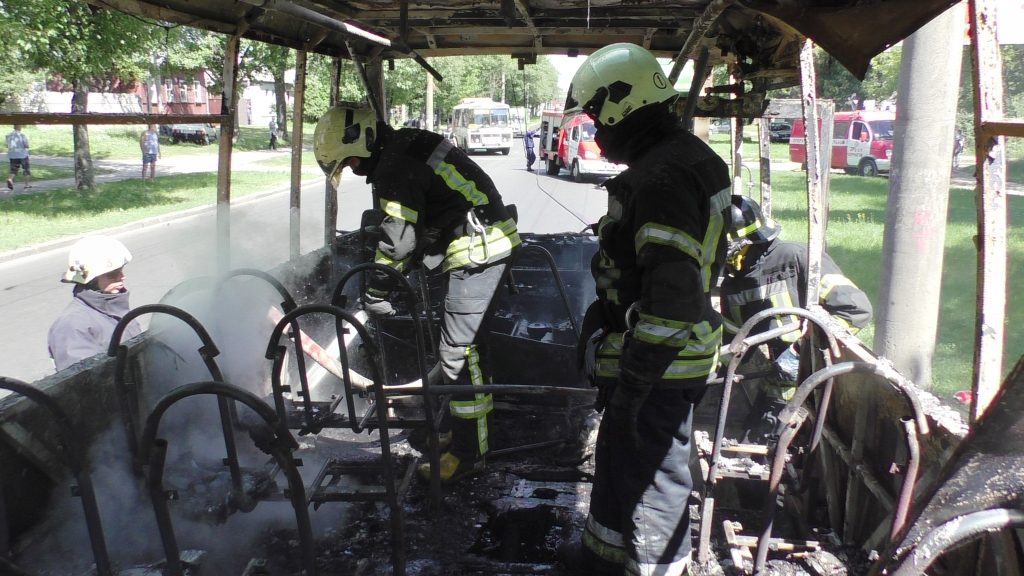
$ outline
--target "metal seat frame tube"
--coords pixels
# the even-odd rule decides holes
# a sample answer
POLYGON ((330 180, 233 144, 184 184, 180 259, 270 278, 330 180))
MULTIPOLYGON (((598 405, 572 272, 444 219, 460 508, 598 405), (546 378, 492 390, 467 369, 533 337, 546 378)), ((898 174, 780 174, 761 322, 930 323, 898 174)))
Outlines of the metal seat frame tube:
MULTIPOLYGON (((399 575, 404 573, 405 564, 403 511, 398 499, 398 490, 396 486, 393 459, 391 452, 389 428, 385 404, 386 398, 383 386, 377 385, 372 388, 375 395, 377 426, 381 448, 381 465, 385 486, 385 497, 390 510, 390 518, 393 542, 392 557, 395 573, 399 575)), ((267 359, 274 359, 276 368, 280 369, 286 347, 278 344, 286 328, 295 325, 297 318, 309 314, 329 314, 334 316, 340 343, 347 326, 355 330, 363 342, 371 358, 379 358, 379 353, 372 341, 369 332, 354 315, 337 306, 325 304, 310 304, 297 307, 284 316, 277 324, 271 336, 266 355, 267 359)), ((342 357, 343 373, 346 396, 350 396, 352 388, 347 360, 343 353, 342 357)), ((381 368, 376 361, 371 363, 374 372, 371 376, 375 382, 381 382, 381 368)), ((280 387, 279 377, 275 386, 275 400, 279 397, 280 387)), ((297 349, 297 355, 302 355, 301 349, 297 349)), ((345 346, 339 346, 343 351, 345 346)))
POLYGON ((843 362, 818 371, 808 377, 798 388, 780 415, 776 435, 780 438, 773 452, 768 498, 764 515, 764 528, 759 538, 754 568, 755 575, 763 573, 767 559, 777 496, 786 455, 790 444, 796 433, 795 429, 788 433, 798 418, 798 413, 804 403, 817 387, 840 375, 858 372, 875 374, 888 380, 906 401, 914 417, 903 419, 902 424, 908 448, 908 461, 892 523, 891 536, 896 534, 902 526, 913 495, 914 484, 919 466, 919 454, 917 434, 927 434, 929 429, 926 418, 917 399, 907 387, 907 383, 891 366, 883 362, 843 362))
MULTIPOLYGON (((347 297, 344 290, 349 280, 357 275, 373 271, 382 273, 388 276, 405 296, 406 305, 413 323, 416 348, 416 356, 422 387, 419 393, 423 397, 425 421, 427 427, 428 455, 430 466, 430 485, 431 507, 436 514, 439 510, 441 497, 440 454, 438 431, 441 412, 437 407, 434 395, 430 393, 429 372, 426 359, 426 342, 422 320, 416 306, 416 293, 405 275, 391 267, 380 264, 367 262, 359 264, 346 271, 339 280, 332 294, 331 304, 343 308, 347 308, 347 297)), ((381 411, 379 417, 386 421, 386 404, 381 404, 377 409, 381 411)), ((385 381, 377 380, 381 384, 376 387, 380 392, 380 397, 386 399, 384 392, 385 381)), ((381 378, 386 373, 382 365, 380 372, 381 378)), ((364 336, 364 343, 371 342, 370 338, 364 336)), ((354 412, 352 405, 349 401, 350 414, 354 412)), ((430 315, 430 310, 424 310, 424 315, 430 315)), ((378 350, 378 354, 383 354, 383 350, 378 350)), ((379 356, 374 356, 379 362, 379 356)))
MULTIPOLYGON (((759 312, 744 323, 728 347, 733 356, 730 362, 724 379, 714 440, 707 477, 705 481, 705 493, 702 507, 707 507, 709 501, 714 502, 713 498, 718 468, 721 460, 721 454, 733 383, 738 380, 737 371, 747 351, 752 348, 794 331, 802 330, 800 323, 789 323, 753 336, 749 335, 752 330, 762 322, 770 318, 780 316, 797 316, 812 321, 824 331, 829 343, 829 349, 833 355, 839 356, 838 345, 828 325, 818 314, 803 308, 793 307, 776 307, 759 312)), ((708 561, 710 553, 710 535, 712 519, 709 511, 702 510, 699 533, 698 561, 702 563, 708 561)), ((822 422, 827 405, 819 406, 818 420, 822 422)))
POLYGON ((222 382, 207 381, 187 384, 174 389, 159 400, 147 418, 140 447, 142 456, 149 464, 147 483, 152 499, 154 510, 165 551, 168 572, 173 576, 184 576, 166 495, 162 481, 167 441, 156 437, 161 419, 169 408, 183 399, 200 395, 214 395, 220 400, 232 400, 242 403, 254 411, 274 432, 275 438, 270 444, 270 453, 284 474, 288 483, 288 495, 295 513, 302 558, 302 563, 305 576, 316 576, 315 549, 304 485, 291 453, 299 446, 287 429, 286 425, 267 404, 250 392, 222 382))
MULTIPOLYGON (((215 359, 219 351, 209 334, 199 321, 186 312, 174 306, 163 304, 151 304, 138 307, 125 314, 115 327, 108 350, 108 356, 115 356, 117 360, 115 366, 115 385, 121 402, 126 433, 133 458, 133 466, 138 474, 145 459, 138 458, 140 447, 137 439, 135 409, 132 396, 125 381, 125 372, 127 364, 127 347, 121 343, 124 331, 132 320, 144 314, 166 314, 180 319, 193 329, 202 344, 198 352, 214 381, 225 381, 215 359)), ((223 462, 229 467, 233 491, 232 500, 240 509, 252 505, 246 498, 233 430, 236 419, 233 407, 228 398, 218 395, 218 407, 225 444, 226 457, 223 462)))
MULTIPOLYGON (((110 576, 114 575, 109 557, 94 490, 86 464, 86 451, 79 441, 80 436, 76 434, 71 419, 52 397, 38 389, 24 382, 0 376, 0 389, 5 389, 21 395, 42 407, 51 414, 56 423, 59 437, 64 449, 64 459, 75 477, 77 484, 77 494, 81 499, 86 525, 93 554, 96 564, 96 571, 99 576, 110 576)), ((6 523, 6 518, 0 518, 0 522, 6 523)))

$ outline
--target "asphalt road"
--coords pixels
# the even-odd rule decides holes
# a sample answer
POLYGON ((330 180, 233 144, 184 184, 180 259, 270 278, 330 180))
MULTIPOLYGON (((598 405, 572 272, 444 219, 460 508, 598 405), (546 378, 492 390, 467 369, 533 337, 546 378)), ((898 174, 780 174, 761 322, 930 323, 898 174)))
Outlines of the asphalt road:
MULTIPOLYGON (((71 286, 58 282, 66 264, 67 247, 77 238, 71 237, 7 255, 0 254, 0 316, 6 325, 0 336, 0 375, 31 382, 55 372, 47 350, 47 329, 70 300, 71 286)), ((105 232, 119 238, 133 253, 134 260, 125 268, 133 306, 159 302, 168 291, 187 279, 216 274, 216 212, 213 206, 141 222, 105 232)), ((606 193, 595 183, 573 183, 564 172, 556 178, 542 172, 526 172, 522 147, 515 148, 510 155, 477 155, 473 157, 494 180, 506 203, 517 204, 521 231, 540 233, 576 232, 595 222, 606 211, 606 193)), ((286 187, 276 191, 240 201, 231 207, 231 267, 270 268, 288 259, 289 217, 289 195, 286 187)), ((323 245, 324 178, 305 180, 301 202, 301 252, 306 253, 323 245)), ((346 171, 340 187, 338 225, 341 230, 357 229, 361 212, 370 206, 369 188, 362 179, 346 171)), ((125 177, 136 175, 126 171, 125 177)))

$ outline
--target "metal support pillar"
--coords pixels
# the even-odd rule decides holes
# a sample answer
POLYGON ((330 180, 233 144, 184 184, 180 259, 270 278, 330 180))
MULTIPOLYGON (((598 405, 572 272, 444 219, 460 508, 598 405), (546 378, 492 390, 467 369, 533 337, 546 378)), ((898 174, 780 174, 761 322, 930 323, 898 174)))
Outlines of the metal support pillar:
MULTIPOLYGON (((325 181, 325 208, 324 243, 325 247, 331 247, 336 234, 337 227, 338 199, 337 191, 332 184, 329 178, 325 181)), ((339 101, 340 84, 342 69, 342 62, 340 58, 336 57, 332 60, 329 102, 332 107, 337 105, 339 101)), ((331 281, 332 287, 334 280, 332 276, 331 281)))
POLYGON ((976 167, 978 223, 977 246, 977 288, 973 398, 970 415, 973 423, 985 412, 1000 386, 1005 330, 1005 302, 1007 286, 1007 255, 1006 138, 1000 132, 986 129, 986 123, 1003 121, 1002 67, 995 27, 995 0, 969 0, 971 36, 976 40, 972 45, 972 55, 974 82, 976 167))
POLYGON ((230 269, 231 244, 230 225, 230 216, 231 162, 237 110, 238 90, 237 91, 238 60, 241 34, 229 37, 225 48, 221 115, 225 117, 220 126, 217 184, 217 270, 222 273, 230 269))
POLYGON ((823 218, 822 195, 823 172, 827 172, 829 168, 828 160, 822 165, 820 129, 818 115, 815 72, 813 58, 813 41, 806 40, 800 54, 801 94, 806 131, 805 135, 807 171, 808 223, 808 264, 806 301, 799 304, 805 306, 809 303, 816 303, 819 297, 820 277, 825 230, 823 218))
POLYGON ((301 191, 304 96, 307 61, 307 53, 304 49, 296 51, 294 92, 291 149, 291 176, 289 218, 289 254, 291 259, 295 259, 300 255, 301 229, 301 191))

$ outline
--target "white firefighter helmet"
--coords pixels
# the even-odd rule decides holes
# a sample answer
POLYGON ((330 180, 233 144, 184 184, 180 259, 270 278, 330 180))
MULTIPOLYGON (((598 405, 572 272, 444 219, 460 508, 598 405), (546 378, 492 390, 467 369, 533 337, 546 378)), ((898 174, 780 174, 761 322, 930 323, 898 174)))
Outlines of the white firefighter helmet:
POLYGON ((131 261, 132 256, 128 249, 119 241, 107 236, 96 235, 84 237, 75 243, 69 250, 67 269, 61 281, 68 283, 87 284, 103 274, 119 269, 131 261))
POLYGON ((609 127, 620 123, 633 112, 648 105, 671 101, 678 97, 679 93, 671 86, 656 58, 647 50, 640 46, 629 43, 616 43, 604 47, 591 54, 574 75, 567 94, 565 113, 584 111, 601 124, 609 127))
POLYGON ((378 136, 376 116, 370 108, 351 105, 344 105, 331 108, 321 116, 317 123, 314 134, 314 155, 322 170, 336 188, 339 182, 344 160, 350 157, 369 158, 374 150, 378 136))

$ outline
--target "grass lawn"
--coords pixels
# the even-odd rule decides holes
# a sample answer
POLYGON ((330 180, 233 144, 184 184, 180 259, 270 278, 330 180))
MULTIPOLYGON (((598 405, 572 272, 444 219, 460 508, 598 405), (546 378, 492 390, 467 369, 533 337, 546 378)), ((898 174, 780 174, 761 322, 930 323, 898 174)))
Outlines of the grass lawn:
MULTIPOLYGON (((956 390, 970 389, 973 363, 976 281, 976 253, 973 240, 976 233, 976 213, 973 191, 955 188, 950 191, 943 269, 938 341, 933 362, 934 392, 948 399, 956 390)), ((879 266, 882 247, 889 180, 884 178, 868 178, 832 173, 827 241, 829 253, 853 281, 866 292, 876 307, 881 273, 879 266)), ((782 238, 805 242, 807 237, 806 205, 804 171, 783 172, 773 173, 773 215, 783 226, 782 238)), ((1008 286, 1016 286, 1016 280, 1024 277, 1024 197, 1008 195, 1008 286)), ((1024 331, 1011 329, 1024 321, 1024 302, 1008 289, 1004 376, 1024 352, 1024 331)), ((871 347, 875 330, 872 323, 858 334, 871 347)))
MULTIPOLYGON (((150 217, 204 205, 213 205, 216 201, 216 173, 197 173, 157 177, 153 182, 134 179, 98 184, 96 193, 84 194, 71 187, 33 194, 0 198, 0 252, 67 236, 122 225, 150 217)), ((241 171, 232 173, 232 195, 236 198, 286 185, 288 181, 288 173, 248 172, 241 171)))
MULTIPOLYGON (((107 125, 89 127, 90 150, 94 159, 140 159, 139 138, 144 129, 145 125, 107 125)), ((73 155, 73 145, 72 130, 70 126, 28 125, 23 128, 24 133, 29 137, 32 154, 67 157, 73 155)), ((268 132, 266 127, 242 126, 239 130, 238 138, 234 147, 236 151, 259 150, 266 149, 268 144, 268 132)), ((172 144, 168 137, 161 137, 161 153, 163 157, 216 153, 218 144, 204 145, 189 143, 172 144)), ((304 123, 305 141, 310 142, 315 124, 304 123)), ((0 152, 6 154, 6 147, 0 144, 0 152)))

